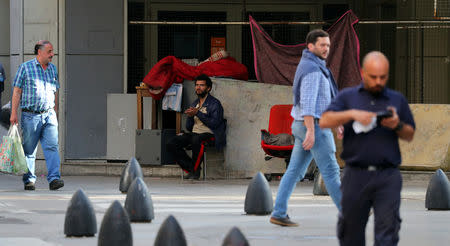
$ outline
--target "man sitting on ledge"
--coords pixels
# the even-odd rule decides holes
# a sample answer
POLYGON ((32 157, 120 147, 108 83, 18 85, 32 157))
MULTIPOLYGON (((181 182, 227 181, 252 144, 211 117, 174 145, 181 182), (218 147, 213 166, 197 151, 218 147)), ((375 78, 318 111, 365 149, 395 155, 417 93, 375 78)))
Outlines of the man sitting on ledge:
POLYGON ((195 85, 195 91, 198 97, 188 109, 184 113, 188 115, 186 125, 186 129, 190 132, 178 135, 171 139, 167 144, 167 150, 174 155, 176 162, 183 169, 188 172, 186 179, 199 179, 201 169, 200 165, 194 170, 199 154, 203 140, 210 143, 214 140, 216 149, 222 149, 226 143, 226 137, 225 133, 226 125, 226 121, 223 116, 223 108, 219 100, 209 94, 212 87, 212 80, 206 75, 202 74, 194 79, 195 85), (188 156, 184 148, 190 146, 192 149, 192 159, 188 156))

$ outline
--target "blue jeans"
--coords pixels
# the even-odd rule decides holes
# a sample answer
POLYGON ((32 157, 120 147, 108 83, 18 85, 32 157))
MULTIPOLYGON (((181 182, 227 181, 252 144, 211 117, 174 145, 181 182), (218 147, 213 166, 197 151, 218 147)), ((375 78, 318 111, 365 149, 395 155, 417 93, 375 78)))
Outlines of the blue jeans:
POLYGON ((292 192, 295 187, 297 182, 303 179, 310 162, 314 159, 321 173, 328 192, 339 210, 341 210, 341 199, 342 195, 340 189, 341 182, 340 179, 340 172, 335 155, 336 149, 332 131, 329 129, 321 129, 318 124, 315 124, 315 142, 313 148, 308 151, 304 150, 302 146, 306 133, 306 127, 303 123, 303 121, 294 121, 292 124, 292 132, 295 138, 295 142, 288 167, 281 180, 278 191, 272 216, 278 218, 285 218, 287 215, 287 204, 292 192))
POLYGON ((55 111, 52 109, 45 113, 41 114, 36 114, 28 112, 22 112, 21 121, 23 147, 29 171, 29 172, 23 175, 23 183, 31 182, 35 182, 36 178, 35 173, 35 161, 38 141, 40 140, 46 162, 48 174, 47 177, 48 183, 56 179, 60 179, 60 162, 58 140, 58 123, 55 111))

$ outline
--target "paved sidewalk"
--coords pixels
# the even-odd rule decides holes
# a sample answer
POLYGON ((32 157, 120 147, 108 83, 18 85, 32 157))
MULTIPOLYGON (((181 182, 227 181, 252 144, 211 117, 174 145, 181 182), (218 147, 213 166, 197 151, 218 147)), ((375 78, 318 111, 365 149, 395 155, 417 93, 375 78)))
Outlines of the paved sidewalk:
MULTIPOLYGON (((328 196, 312 196, 312 182, 301 182, 294 191, 289 206, 290 217, 301 224, 298 228, 285 228, 273 225, 268 222, 270 216, 249 216, 244 214, 244 202, 247 186, 250 180, 234 180, 182 181, 178 179, 144 178, 152 197, 155 209, 155 220, 150 223, 132 223, 133 245, 152 245, 161 224, 168 215, 173 214, 182 227, 189 245, 221 245, 223 238, 233 226, 238 226, 252 245, 315 245, 338 245, 335 233, 337 210, 328 196)), ((42 176, 38 179, 36 191, 24 191, 20 177, 0 174, 0 245, 31 245, 35 246, 60 245, 97 245, 98 234, 90 238, 66 238, 64 234, 64 221, 66 209, 73 194, 78 188, 83 188, 92 202, 97 216, 98 231, 105 212, 113 200, 119 200, 123 205, 126 195, 119 192, 119 177, 68 176, 64 178, 66 186, 58 191, 49 191, 47 181, 42 176)), ((429 181, 423 180, 419 182, 405 181, 402 196, 401 216, 403 220, 400 238, 400 245, 447 245, 450 240, 449 228, 450 222, 450 211, 427 211, 424 206, 426 189, 429 181)), ((373 216, 371 216, 367 229, 367 245, 373 245, 373 216)), ((279 183, 274 181, 270 183, 274 197, 279 183)))

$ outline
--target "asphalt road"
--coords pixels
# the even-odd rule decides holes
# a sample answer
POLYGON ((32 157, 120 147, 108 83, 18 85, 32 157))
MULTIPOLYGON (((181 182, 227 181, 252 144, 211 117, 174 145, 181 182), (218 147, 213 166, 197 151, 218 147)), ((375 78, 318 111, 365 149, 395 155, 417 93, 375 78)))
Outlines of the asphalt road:
MULTIPOLYGON (((225 236, 233 226, 238 226, 251 245, 315 245, 338 245, 335 231, 337 218, 337 210, 329 197, 312 195, 313 182, 303 182, 299 183, 290 200, 288 213, 292 219, 301 225, 295 228, 286 228, 273 225, 268 222, 269 216, 261 216, 245 215, 244 210, 245 193, 250 180, 224 180, 190 181, 178 179, 144 178, 151 194, 155 211, 155 219, 150 223, 131 223, 134 245, 153 245, 160 226, 168 215, 174 215, 184 231, 188 245, 221 245, 225 236)), ((119 177, 70 176, 64 178, 66 186, 59 191, 50 191, 45 177, 39 177, 36 191, 23 191, 22 177, 0 174, 0 245, 31 245, 35 246, 60 245, 97 245, 98 233, 93 237, 69 238, 64 235, 64 222, 66 210, 72 196, 77 189, 82 188, 88 196, 94 206, 99 230, 106 210, 115 199, 124 204, 126 195, 119 192, 119 177)), ((449 228, 450 224, 450 211, 429 211, 425 209, 425 196, 428 180, 405 181, 402 196, 401 216, 403 220, 400 235, 400 245, 448 245, 450 238, 449 228)), ((366 232, 368 245, 373 245, 373 216, 370 217, 366 232)), ((273 180, 270 184, 274 199, 279 182, 273 180)))

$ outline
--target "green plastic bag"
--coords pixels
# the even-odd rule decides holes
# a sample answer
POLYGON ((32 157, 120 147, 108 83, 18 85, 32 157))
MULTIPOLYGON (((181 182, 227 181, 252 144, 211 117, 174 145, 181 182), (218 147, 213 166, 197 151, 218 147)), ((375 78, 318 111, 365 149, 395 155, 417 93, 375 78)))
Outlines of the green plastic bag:
POLYGON ((7 136, 3 136, 2 142, 0 146, 0 171, 8 173, 18 174, 22 174, 28 172, 28 169, 23 149, 19 131, 17 125, 11 125, 7 136))

